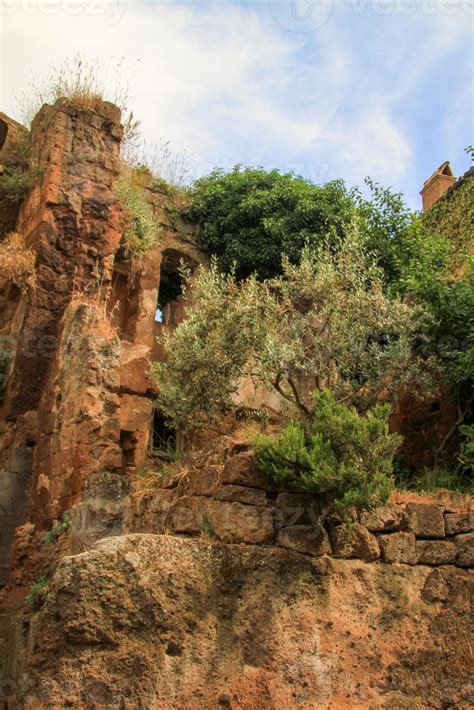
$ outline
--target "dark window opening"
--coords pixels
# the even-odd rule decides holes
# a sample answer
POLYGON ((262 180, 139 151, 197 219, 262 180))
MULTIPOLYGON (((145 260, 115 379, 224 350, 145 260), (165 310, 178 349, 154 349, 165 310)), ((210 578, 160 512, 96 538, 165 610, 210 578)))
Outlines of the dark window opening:
POLYGON ((182 294, 183 288, 183 279, 182 274, 178 271, 170 271, 163 269, 161 273, 160 284, 158 298, 157 307, 162 311, 165 306, 182 294))
MULTIPOLYGON (((167 249, 164 253, 161 267, 160 280, 155 317, 155 322, 163 323, 165 319, 164 316, 164 310, 168 305, 173 303, 182 295, 183 291, 184 280, 182 272, 182 267, 188 268, 192 270, 196 265, 188 257, 176 250, 172 249, 167 249)), ((168 325, 169 323, 170 313, 168 313, 166 319, 168 325)))
POLYGON ((163 415, 159 410, 155 410, 153 418, 153 428, 151 440, 152 446, 152 453, 157 454, 170 454, 176 451, 176 432, 173 428, 169 426, 163 415))

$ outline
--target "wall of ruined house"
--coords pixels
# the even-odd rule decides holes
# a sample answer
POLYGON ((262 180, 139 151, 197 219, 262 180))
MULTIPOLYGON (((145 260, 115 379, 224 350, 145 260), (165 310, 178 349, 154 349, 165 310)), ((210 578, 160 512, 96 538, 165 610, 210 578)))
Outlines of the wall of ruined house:
MULTIPOLYGON (((89 480, 106 472, 121 478, 146 463, 153 420, 154 385, 148 374, 148 360, 164 357, 155 337, 174 327, 183 318, 185 303, 181 296, 164 307, 161 324, 155 320, 162 268, 176 268, 181 258, 193 269, 208 259, 196 246, 192 226, 176 219, 169 208, 173 198, 157 190, 153 181, 144 179, 143 188, 158 225, 159 240, 133 278, 120 248, 124 225, 122 212, 113 187, 120 169, 120 144, 123 132, 118 108, 105 102, 92 111, 81 111, 65 99, 52 106, 44 106, 35 119, 30 134, 31 155, 41 172, 41 180, 21 206, 16 226, 36 255, 37 288, 24 295, 13 285, 0 281, 0 338, 12 355, 4 398, 0 405, 0 466, 3 470, 0 499, 4 514, 0 552, 0 565, 6 566, 13 530, 26 519, 47 530, 64 511, 81 504, 89 480), (105 320, 95 318, 93 309, 104 306, 97 292, 110 293, 105 320)), ((393 428, 404 433, 407 465, 430 464, 434 442, 440 439, 455 416, 454 406, 446 398, 424 405, 407 400, 400 404, 392 419, 393 428)), ((243 381, 239 399, 255 407, 279 408, 279 398, 243 381)), ((15 136, 15 128, 5 144, 15 136)))
POLYGON ((194 266, 205 259, 193 245, 189 228, 180 223, 177 231, 168 215, 169 196, 143 187, 156 219, 158 242, 133 277, 120 249, 125 220, 113 188, 120 168, 119 150, 123 131, 118 108, 105 102, 92 111, 80 111, 70 102, 62 99, 53 106, 45 106, 35 118, 30 135, 31 153, 41 172, 41 180, 21 207, 16 226, 36 256, 36 289, 24 295, 13 285, 0 281, 0 314, 2 345, 12 355, 0 413, 2 424, 0 451, 1 482, 0 493, 8 520, 2 527, 0 562, 5 568, 14 528, 26 519, 47 530, 59 516, 81 501, 88 479, 105 471, 122 477, 145 461, 152 422, 153 383, 148 376, 148 365, 160 326, 155 320, 162 259, 170 252, 185 258, 194 266))

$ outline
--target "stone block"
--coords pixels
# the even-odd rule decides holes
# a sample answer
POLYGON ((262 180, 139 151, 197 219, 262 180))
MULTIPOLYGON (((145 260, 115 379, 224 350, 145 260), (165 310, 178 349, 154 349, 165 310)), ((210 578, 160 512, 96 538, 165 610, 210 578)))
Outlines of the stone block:
POLYGON ((293 526, 308 525, 317 521, 319 515, 314 498, 310 494, 300 493, 281 492, 277 497, 275 503, 275 524, 276 528, 281 528, 288 525, 293 526))
POLYGON ((202 496, 185 496, 177 500, 170 514, 170 525, 175 533, 200 534, 205 533, 216 537, 224 542, 256 544, 269 542, 274 538, 273 518, 271 510, 255 506, 244 505, 238 502, 218 501, 202 496))
POLYGON ((455 542, 458 554, 457 563, 459 566, 466 567, 474 567, 474 532, 465 534, 462 534, 455 537, 455 542))
POLYGON ((220 476, 222 472, 222 466, 218 465, 210 465, 189 476, 188 490, 191 495, 209 495, 214 493, 220 482, 220 476))
POLYGON ((398 507, 394 505, 382 506, 371 511, 364 511, 361 515, 360 521, 369 531, 374 532, 393 531, 399 529, 401 522, 401 513, 398 507))
POLYGON ((449 587, 447 578, 442 569, 435 569, 431 571, 426 579, 421 595, 423 600, 429 602, 444 602, 448 598, 449 592, 449 587))
POLYGON ((443 512, 443 508, 436 505, 421 503, 409 503, 406 507, 404 517, 404 524, 407 530, 414 533, 417 538, 436 539, 445 538, 445 526, 443 512))
POLYGON ((278 534, 277 539, 278 544, 283 547, 316 557, 319 557, 326 554, 330 555, 332 550, 327 533, 323 528, 315 529, 314 525, 294 525, 296 526, 286 527, 281 529, 278 534))
POLYGON ((266 492, 261 489, 256 489, 243 486, 229 484, 227 485, 221 485, 213 491, 213 497, 217 500, 239 502, 243 504, 259 506, 265 506, 267 502, 266 492))
POLYGON ((362 525, 358 523, 342 524, 334 528, 330 532, 330 537, 334 556, 342 558, 357 558, 366 561, 372 561, 376 559, 380 556, 379 546, 376 537, 371 533, 362 525))
POLYGON ((436 540, 417 540, 416 545, 418 564, 433 565, 440 565, 453 564, 455 561, 457 553, 456 545, 448 541, 436 540))
POLYGON ((474 510, 469 512, 459 513, 444 513, 446 535, 453 535, 470 532, 474 529, 474 510))
POLYGON ((265 489, 272 489, 272 486, 266 475, 258 468, 255 457, 249 454, 244 452, 231 457, 226 462, 224 466, 221 478, 221 483, 226 484, 233 484, 246 486, 265 489))
POLYGON ((387 563, 397 563, 413 565, 417 563, 417 558, 415 536, 413 533, 405 532, 397 532, 387 535, 382 535, 378 537, 382 553, 383 561, 387 563))

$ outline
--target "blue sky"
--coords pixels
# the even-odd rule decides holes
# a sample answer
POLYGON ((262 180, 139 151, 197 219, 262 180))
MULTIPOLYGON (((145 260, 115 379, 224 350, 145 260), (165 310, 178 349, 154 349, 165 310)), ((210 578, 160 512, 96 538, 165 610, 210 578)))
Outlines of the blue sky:
POLYGON ((462 174, 470 165, 463 148, 473 143, 473 40, 474 0, 284 0, 197 2, 118 0, 0 0, 1 65, 0 108, 11 115, 18 115, 17 97, 28 85, 32 75, 41 78, 50 67, 79 52, 85 58, 99 57, 112 66, 123 56, 134 73, 130 101, 148 143, 169 139, 173 151, 189 151, 193 177, 208 172, 214 165, 253 164, 292 169, 320 183, 340 176, 350 185, 362 183, 365 175, 404 192, 411 207, 418 208, 421 184, 443 160, 450 160, 455 174, 462 174))

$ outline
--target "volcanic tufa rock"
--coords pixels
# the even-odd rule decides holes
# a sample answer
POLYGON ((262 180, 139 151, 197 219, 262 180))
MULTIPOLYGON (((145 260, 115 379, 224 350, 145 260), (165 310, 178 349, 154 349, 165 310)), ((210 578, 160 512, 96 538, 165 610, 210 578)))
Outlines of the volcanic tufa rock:
POLYGON ((314 708, 468 707, 468 684, 472 669, 468 642, 469 572, 453 567, 434 585, 430 568, 375 564, 325 557, 316 559, 286 549, 254 546, 231 546, 199 539, 135 534, 103 540, 88 552, 62 559, 50 584, 43 609, 38 614, 24 649, 24 665, 13 707, 35 710, 70 707, 80 710, 91 708, 156 708, 162 710, 232 707, 237 710, 262 710, 314 708), (431 600, 444 598, 443 610, 431 600))

